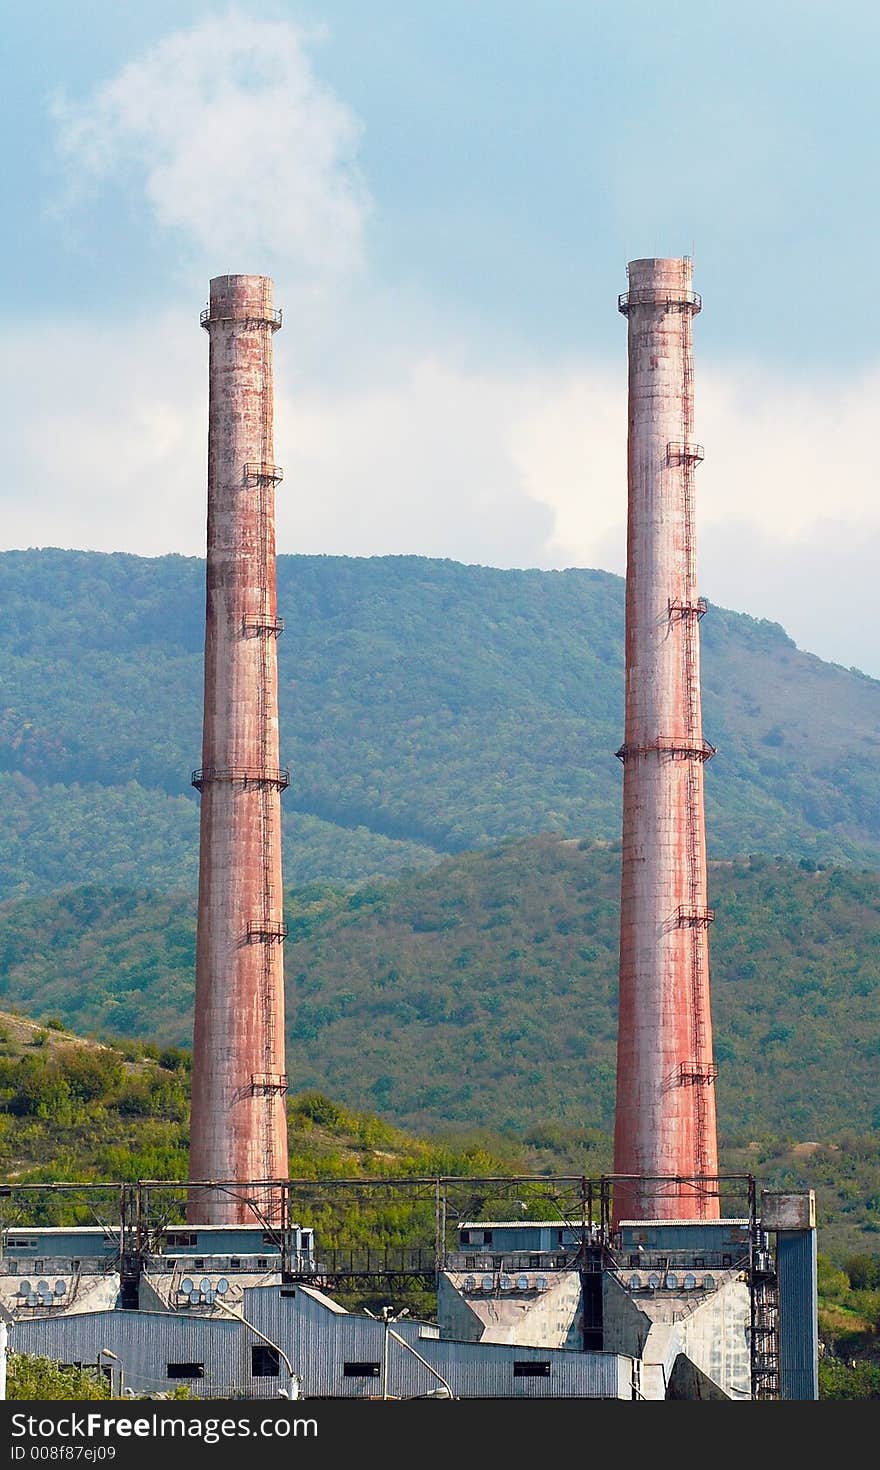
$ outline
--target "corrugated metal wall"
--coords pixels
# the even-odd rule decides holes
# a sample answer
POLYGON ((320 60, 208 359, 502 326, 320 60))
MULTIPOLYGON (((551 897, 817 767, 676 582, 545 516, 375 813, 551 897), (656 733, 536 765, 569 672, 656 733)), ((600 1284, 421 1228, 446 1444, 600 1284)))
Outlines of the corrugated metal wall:
MULTIPOLYGON (((101 1348, 109 1348, 123 1363, 125 1385, 138 1392, 168 1391, 184 1381, 195 1396, 275 1397, 286 1381, 283 1364, 279 1378, 252 1378, 250 1349, 260 1341, 247 1327, 231 1321, 198 1319, 183 1314, 114 1311, 15 1324, 10 1333, 10 1348, 68 1362, 96 1363, 101 1348), (204 1378, 179 1380, 167 1378, 168 1363, 204 1363, 204 1378)), ((433 1336, 419 1337, 420 1324, 402 1321, 394 1327, 461 1397, 550 1397, 630 1398, 631 1360, 608 1353, 587 1354, 500 1344, 447 1343, 433 1336), (514 1376, 514 1362, 550 1363, 549 1376, 514 1376)), ((302 1289, 282 1297, 277 1288, 257 1288, 246 1292, 245 1316, 289 1355, 307 1398, 365 1397, 380 1394, 385 1325, 364 1316, 335 1313, 302 1289), (346 1376, 345 1362, 380 1364, 377 1376, 346 1376)), ((399 1343, 388 1340, 389 1394, 407 1397, 433 1392, 440 1386, 438 1378, 399 1343)))
MULTIPOLYGON (((460 1343, 419 1336, 419 1324, 403 1320, 393 1325, 395 1331, 412 1343, 417 1352, 449 1382, 457 1397, 630 1397, 631 1363, 612 1354, 590 1354, 503 1344, 460 1343), (550 1361, 550 1378, 513 1377, 513 1361, 550 1361)), ((365 1396, 382 1391, 378 1380, 345 1378, 344 1362, 383 1362, 384 1324, 359 1315, 337 1316, 299 1287, 294 1296, 280 1294, 277 1290, 257 1288, 246 1292, 245 1316, 285 1349, 302 1379, 304 1392, 309 1397, 365 1396)), ((402 1397, 434 1391, 439 1387, 438 1379, 392 1339, 389 1344, 389 1392, 402 1397)))
POLYGON ((777 1236, 777 1260, 779 1303, 779 1340, 780 1398, 784 1400, 814 1400, 818 1398, 817 1273, 816 1230, 796 1231, 780 1231, 777 1236))
POLYGON ((186 1383, 196 1397, 228 1392, 234 1388, 242 1396, 252 1396, 249 1340, 254 1341, 253 1335, 231 1320, 202 1321, 186 1315, 149 1312, 111 1311, 15 1323, 9 1330, 10 1350, 43 1355, 62 1362, 96 1363, 102 1347, 114 1352, 123 1364, 124 1384, 140 1393, 173 1390, 178 1383, 186 1383), (204 1363, 204 1378, 194 1380, 167 1378, 168 1363, 204 1363))
POLYGON ((649 1250, 684 1252, 707 1254, 724 1252, 733 1254, 738 1259, 748 1253, 748 1220, 717 1222, 674 1223, 667 1222, 620 1225, 620 1254, 637 1249, 640 1244, 649 1250))

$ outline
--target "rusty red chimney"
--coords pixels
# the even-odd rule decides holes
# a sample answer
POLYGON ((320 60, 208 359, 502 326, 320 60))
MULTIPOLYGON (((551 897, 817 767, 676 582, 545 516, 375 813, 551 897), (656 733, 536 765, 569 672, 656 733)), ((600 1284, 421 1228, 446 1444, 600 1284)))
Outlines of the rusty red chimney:
MULTIPOLYGON (((287 1160, 280 796, 289 779, 279 763, 277 691, 277 639, 282 629, 276 602, 274 488, 283 475, 273 461, 273 334, 281 326, 281 314, 272 308, 272 281, 263 276, 233 275, 211 279, 209 304, 200 319, 209 336, 209 388, 206 613, 202 767, 191 778, 202 795, 189 1179, 241 1181, 287 1178, 287 1160)), ((201 1190, 190 1192, 188 1219, 202 1223, 255 1223, 259 1216, 247 1202, 247 1191, 201 1190)), ((279 1192, 263 1190, 250 1195, 266 1218, 279 1218, 279 1192)))
POLYGON ((613 1218, 718 1218, 717 1151, 713 1052, 709 992, 708 927, 715 914, 708 906, 702 769, 715 750, 702 738, 699 625, 707 604, 697 596, 694 512, 694 471, 704 452, 694 441, 692 325, 702 303, 692 288, 692 262, 685 259, 638 259, 628 265, 629 290, 618 301, 628 321, 629 376, 625 740, 617 754, 624 764, 619 1016, 614 1174, 640 1178, 615 1184, 613 1218), (681 1183, 660 1182, 656 1176, 675 1176, 681 1183))

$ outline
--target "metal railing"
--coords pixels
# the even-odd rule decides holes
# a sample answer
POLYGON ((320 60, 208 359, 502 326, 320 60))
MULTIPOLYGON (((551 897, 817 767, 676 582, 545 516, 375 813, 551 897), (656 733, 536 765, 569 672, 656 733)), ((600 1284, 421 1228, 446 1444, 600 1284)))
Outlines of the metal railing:
POLYGON ((667 310, 688 310, 696 314, 701 310, 702 303, 700 294, 694 291, 674 290, 670 288, 643 287, 621 293, 618 298, 618 310, 626 316, 633 306, 660 306, 667 310))
POLYGON ((242 619, 242 628, 244 632, 264 632, 276 637, 284 632, 284 619, 280 617, 270 618, 264 615, 245 615, 242 619))
POLYGON ((670 617, 674 614, 681 616, 696 616, 699 620, 708 612, 708 600, 703 597, 698 597, 693 603, 681 600, 670 600, 668 604, 668 612, 670 617))
POLYGON ((283 791, 290 783, 290 768, 262 770, 258 768, 238 767, 226 768, 200 768, 192 771, 191 784, 201 792, 205 783, 216 781, 242 784, 243 787, 258 787, 271 786, 283 791))
POLYGON ((432 1272, 436 1270, 436 1254, 434 1248, 420 1248, 388 1246, 379 1248, 362 1247, 321 1249, 317 1260, 311 1265, 304 1267, 304 1274, 335 1276, 342 1275, 365 1275, 385 1272, 407 1273, 432 1272))
POLYGON ((672 1272, 679 1274, 749 1269, 748 1249, 725 1251, 712 1250, 662 1251, 653 1248, 640 1252, 620 1250, 609 1252, 609 1267, 617 1277, 626 1280, 633 1274, 660 1273, 665 1274, 672 1272))
POLYGON ((246 929, 246 936, 248 940, 257 939, 265 942, 280 941, 287 937, 288 927, 284 921, 274 921, 266 919, 247 920, 246 929))
POLYGON ((714 908, 705 907, 680 905, 675 912, 674 919, 678 927, 704 927, 715 920, 716 912, 714 908))
POLYGON ((243 467, 243 476, 245 483, 252 482, 256 484, 271 483, 280 483, 283 479, 283 467, 266 462, 246 462, 243 467))
POLYGON ((268 1095, 277 1093, 284 1094, 288 1091, 288 1073, 253 1073, 251 1080, 251 1090, 253 1094, 268 1095))
POLYGON ((666 447, 667 458, 690 463, 701 463, 705 457, 705 450, 703 445, 691 442, 668 442, 666 447))
POLYGON ((515 1276, 521 1273, 568 1270, 577 1268, 583 1254, 578 1246, 563 1246, 551 1251, 517 1251, 493 1252, 488 1248, 485 1253, 457 1249, 445 1252, 444 1268, 453 1271, 495 1275, 506 1274, 515 1276))
POLYGON ((244 324, 267 325, 274 331, 279 329, 282 325, 282 310, 264 310, 248 313, 231 314, 223 312, 212 314, 212 309, 209 305, 200 312, 200 325, 206 329, 211 324, 217 322, 236 322, 244 324))
POLYGON ((641 756, 655 751, 705 762, 713 757, 717 749, 707 741, 695 742, 685 737, 666 736, 661 735, 654 740, 641 745, 623 745, 615 752, 615 756, 623 762, 633 757, 641 756))
POLYGON ((713 1063, 702 1063, 695 1061, 684 1061, 679 1064, 678 1077, 682 1085, 688 1084, 693 1085, 703 1084, 708 1085, 716 1080, 718 1073, 717 1065, 713 1063))

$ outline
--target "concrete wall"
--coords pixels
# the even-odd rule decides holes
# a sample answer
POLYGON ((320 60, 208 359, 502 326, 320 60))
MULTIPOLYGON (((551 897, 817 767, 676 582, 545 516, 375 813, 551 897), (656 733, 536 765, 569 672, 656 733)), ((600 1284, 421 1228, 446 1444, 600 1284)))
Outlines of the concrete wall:
POLYGON ((438 1320, 443 1338, 470 1341, 517 1343, 579 1351, 584 1344, 580 1277, 577 1271, 559 1271, 547 1276, 547 1289, 540 1292, 505 1291, 497 1287, 490 1293, 465 1290, 464 1283, 468 1278, 460 1273, 441 1273, 438 1284, 438 1320))
POLYGON ((747 1281, 729 1280, 681 1322, 684 1345, 688 1358, 711 1380, 732 1398, 745 1400, 751 1397, 751 1372, 749 1334, 750 1318, 750 1299, 747 1281))
POLYGON ((606 1272, 603 1276, 603 1311, 604 1347, 608 1351, 625 1353, 636 1358, 640 1357, 651 1326, 650 1320, 632 1297, 612 1273, 606 1272))
MULTIPOLYGON (((0 1273, 0 1304, 10 1316, 20 1320, 30 1320, 36 1317, 53 1316, 62 1313, 81 1313, 114 1308, 117 1304, 120 1290, 119 1272, 111 1271, 78 1273, 51 1270, 25 1273, 24 1269, 14 1274, 0 1273), (27 1306, 20 1293, 20 1285, 27 1280, 34 1288, 42 1278, 53 1288, 57 1280, 62 1280, 68 1289, 64 1294, 54 1298, 55 1305, 48 1309, 41 1304, 35 1307, 27 1306)), ((70 1263, 55 1263, 64 1266, 70 1263)))
POLYGON ((610 1272, 605 1275, 603 1303, 606 1350, 642 1358, 643 1383, 655 1383, 651 1396, 664 1397, 676 1355, 682 1353, 727 1396, 741 1400, 751 1397, 751 1370, 748 1331, 750 1323, 750 1301, 748 1285, 739 1272, 727 1272, 714 1291, 705 1293, 647 1292, 633 1297, 610 1272), (650 1377, 654 1370, 656 1382, 650 1377))

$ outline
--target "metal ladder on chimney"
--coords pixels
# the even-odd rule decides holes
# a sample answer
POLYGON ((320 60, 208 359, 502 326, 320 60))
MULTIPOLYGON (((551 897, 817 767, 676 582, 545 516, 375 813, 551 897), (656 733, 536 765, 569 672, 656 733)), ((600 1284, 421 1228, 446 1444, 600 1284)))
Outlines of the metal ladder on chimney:
MULTIPOLYGON (((686 820, 686 852, 689 913, 692 1063, 679 1069, 681 1080, 694 1087, 694 1151, 695 1173, 702 1176, 710 1171, 706 1088, 714 1083, 715 1068, 707 1059, 706 1008, 707 1004, 705 932, 715 913, 704 905, 702 875, 704 867, 702 802, 703 792, 702 762, 694 756, 687 762, 685 780, 686 820)), ((690 338, 692 318, 683 313, 683 440, 681 457, 685 570, 685 597, 679 606, 686 712, 686 738, 694 753, 703 745, 699 679, 699 623, 706 606, 696 596, 696 561, 694 541, 694 470, 702 455, 691 448, 693 413, 693 364, 690 338)))
MULTIPOLYGON (((282 626, 277 618, 271 615, 269 581, 270 496, 282 472, 270 462, 269 400, 264 390, 260 462, 252 468, 257 494, 259 571, 261 607, 255 618, 247 620, 259 644, 258 708, 257 713, 262 780, 260 784, 260 848, 262 917, 255 929, 260 942, 260 1003, 262 1046, 262 1072, 252 1076, 250 1094, 262 1097, 263 1177, 276 1178, 280 1163, 276 1155, 276 1097, 287 1092, 287 1077, 278 1070, 279 1047, 277 998, 279 989, 278 966, 283 965, 282 944, 286 927, 275 917, 276 903, 273 856, 281 836, 275 821, 277 800, 271 774, 269 690, 272 662, 269 639, 278 637, 282 626)), ((271 332, 264 333, 264 384, 270 380, 271 332)))

